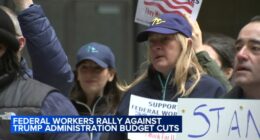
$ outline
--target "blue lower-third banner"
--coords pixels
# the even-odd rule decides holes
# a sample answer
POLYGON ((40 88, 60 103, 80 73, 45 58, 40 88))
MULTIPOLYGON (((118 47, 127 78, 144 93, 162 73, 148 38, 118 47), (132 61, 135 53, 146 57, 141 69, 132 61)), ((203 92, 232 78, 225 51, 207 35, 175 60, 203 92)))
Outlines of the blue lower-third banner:
POLYGON ((11 119, 11 129, 10 127, 12 133, 45 133, 66 132, 170 132, 182 132, 182 116, 12 116, 11 119))

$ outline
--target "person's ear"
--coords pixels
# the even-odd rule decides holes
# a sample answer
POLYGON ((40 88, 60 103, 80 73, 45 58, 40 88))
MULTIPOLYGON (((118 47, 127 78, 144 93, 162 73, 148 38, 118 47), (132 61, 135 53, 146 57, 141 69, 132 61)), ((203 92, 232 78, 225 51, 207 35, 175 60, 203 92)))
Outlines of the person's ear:
POLYGON ((111 82, 112 82, 115 76, 116 72, 113 70, 109 70, 109 76, 108 81, 111 82))
POLYGON ((26 39, 22 36, 20 36, 16 39, 18 39, 19 45, 19 51, 23 51, 21 50, 25 47, 26 43, 26 39))

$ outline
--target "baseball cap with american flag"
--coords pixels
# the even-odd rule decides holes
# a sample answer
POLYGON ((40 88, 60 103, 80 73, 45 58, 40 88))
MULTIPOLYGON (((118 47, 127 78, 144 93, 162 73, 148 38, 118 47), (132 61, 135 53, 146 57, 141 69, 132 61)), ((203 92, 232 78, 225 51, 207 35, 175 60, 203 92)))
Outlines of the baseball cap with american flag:
POLYGON ((163 14, 159 16, 161 17, 155 17, 152 21, 149 27, 145 30, 139 33, 137 37, 137 41, 140 42, 146 41, 148 39, 149 33, 153 33, 168 34, 173 34, 180 33, 187 37, 191 37, 192 33, 192 29, 190 25, 186 19, 182 16, 180 14, 170 13, 166 13, 168 14, 163 14))

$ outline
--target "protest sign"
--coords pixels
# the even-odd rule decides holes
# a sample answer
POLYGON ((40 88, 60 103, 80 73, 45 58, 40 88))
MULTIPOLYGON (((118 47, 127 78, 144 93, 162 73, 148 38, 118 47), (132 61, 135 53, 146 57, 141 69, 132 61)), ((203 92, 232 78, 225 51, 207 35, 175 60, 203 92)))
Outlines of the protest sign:
POLYGON ((187 13, 191 15, 192 19, 196 19, 198 15, 202 2, 202 0, 139 0, 138 3, 136 12, 135 21, 136 22, 140 24, 147 25, 147 27, 153 18, 158 16, 163 13, 181 13, 179 14, 187 13))
MULTIPOLYGON (((164 101, 152 99, 141 97, 135 95, 131 95, 129 109, 129 115, 138 115, 149 116, 153 115, 172 116, 177 115, 177 104, 176 102, 164 101)), ((176 134, 172 133, 128 133, 128 139, 135 140, 141 140, 139 139, 146 140, 175 140, 175 138, 176 134)))
POLYGON ((180 98, 178 101, 178 115, 182 115, 183 119, 183 132, 178 134, 177 135, 177 140, 188 140, 192 139, 201 140, 260 140, 260 112, 259 108, 260 104, 259 100, 253 100, 219 99, 202 99, 180 98))

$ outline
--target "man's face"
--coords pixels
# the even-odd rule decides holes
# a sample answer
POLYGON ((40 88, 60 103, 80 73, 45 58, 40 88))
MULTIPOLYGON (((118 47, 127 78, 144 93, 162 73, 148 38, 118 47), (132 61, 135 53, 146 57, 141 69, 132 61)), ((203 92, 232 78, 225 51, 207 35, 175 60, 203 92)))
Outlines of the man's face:
POLYGON ((6 47, 2 44, 0 42, 0 58, 3 56, 6 50, 6 47))
POLYGON ((247 86, 259 86, 260 84, 260 32, 260 22, 254 22, 248 24, 242 28, 238 36, 238 38, 236 42, 236 51, 234 70, 234 80, 236 84, 242 87, 247 86))

